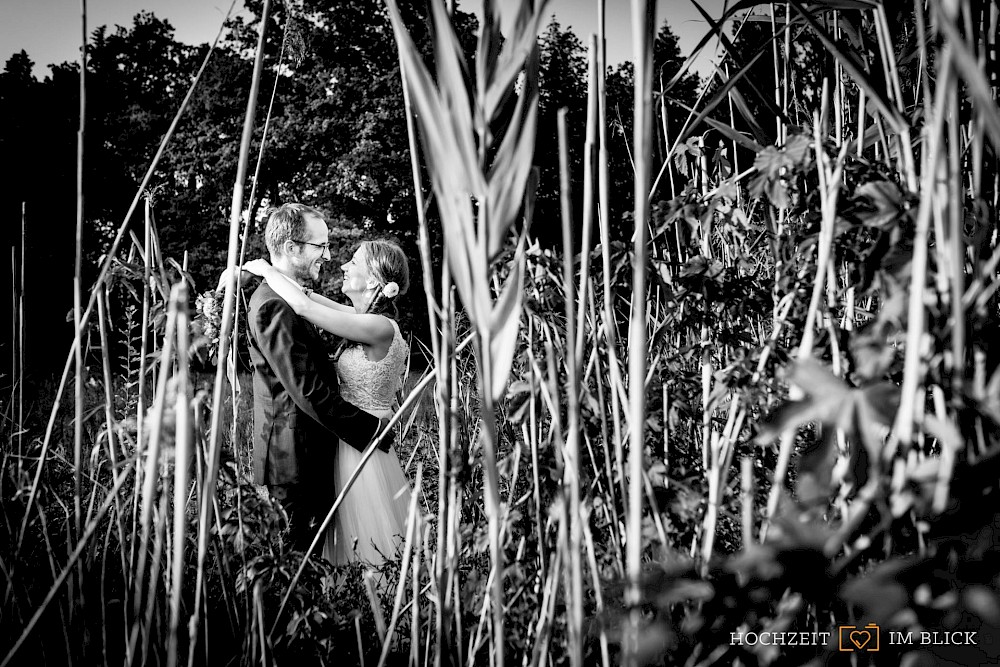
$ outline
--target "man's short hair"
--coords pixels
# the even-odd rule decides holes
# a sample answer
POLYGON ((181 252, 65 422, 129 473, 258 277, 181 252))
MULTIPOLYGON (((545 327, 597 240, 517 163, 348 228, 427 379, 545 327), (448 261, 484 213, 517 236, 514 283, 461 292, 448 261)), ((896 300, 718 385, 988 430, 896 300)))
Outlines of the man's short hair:
POLYGON ((305 215, 312 215, 324 220, 323 214, 319 211, 306 205, 297 203, 286 203, 272 210, 269 215, 265 231, 265 243, 268 250, 272 255, 281 254, 283 244, 289 240, 300 240, 305 231, 306 224, 305 215))

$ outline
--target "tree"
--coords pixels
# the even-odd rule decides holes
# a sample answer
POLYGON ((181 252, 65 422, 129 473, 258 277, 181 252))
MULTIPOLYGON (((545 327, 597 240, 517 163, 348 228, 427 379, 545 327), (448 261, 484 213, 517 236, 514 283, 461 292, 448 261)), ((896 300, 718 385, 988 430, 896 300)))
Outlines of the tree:
MULTIPOLYGON (((698 75, 690 72, 680 77, 674 85, 661 92, 680 70, 685 60, 680 53, 678 40, 668 23, 664 21, 654 40, 654 111, 656 118, 653 124, 655 145, 650 147, 650 156, 657 168, 661 166, 669 148, 674 144, 696 100, 700 81, 698 75), (660 102, 666 100, 667 133, 664 137, 660 102)), ((633 209, 633 184, 632 125, 634 102, 634 70, 632 62, 627 62, 608 72, 607 82, 610 159, 609 170, 615 195, 612 201, 612 220, 618 220, 633 209)), ((679 191, 688 178, 682 174, 675 174, 674 190, 679 191)), ((669 198, 670 185, 662 185, 656 195, 662 198, 669 198)), ((693 128, 687 134, 700 133, 703 129, 693 128)), ((631 235, 632 229, 622 229, 623 234, 631 235)))
MULTIPOLYGON (((24 253, 26 257, 23 269, 27 287, 24 312, 25 369, 29 373, 40 367, 47 370, 51 359, 58 358, 36 341, 52 340, 52 332, 66 327, 66 314, 72 304, 75 208, 76 98, 72 91, 78 85, 73 66, 68 67, 69 79, 60 72, 44 82, 37 81, 32 73, 33 62, 23 50, 9 59, 0 78, 0 153, 5 157, 0 163, 0 182, 6 195, 0 198, 0 214, 3 220, 5 248, 21 249, 22 203, 26 212, 27 226, 24 253)), ((13 277, 11 271, 4 271, 4 288, 13 277)))
MULTIPOLYGON (((676 103, 680 102, 689 107, 693 106, 696 99, 700 82, 698 75, 690 71, 682 76, 675 84, 666 89, 667 84, 678 74, 686 59, 681 55, 678 38, 668 23, 664 21, 654 40, 653 62, 654 68, 654 90, 659 92, 667 98, 668 117, 675 116, 674 123, 668 123, 668 140, 675 138, 688 112, 676 103)), ((660 141, 664 140, 662 134, 658 134, 660 141)))
MULTIPOLYGON (((87 112, 84 154, 84 179, 83 288, 86 293, 94 278, 99 260, 120 223, 194 71, 194 48, 176 42, 171 25, 147 13, 137 15, 132 28, 118 27, 111 33, 105 26, 93 31, 88 49, 87 112)), ((51 66, 49 75, 40 83, 30 75, 30 59, 23 53, 11 58, 1 84, 4 113, 11 113, 0 126, 0 146, 6 155, 18 155, 18 160, 4 160, 2 180, 15 196, 3 199, 5 219, 19 222, 21 202, 25 204, 27 224, 25 273, 28 290, 37 296, 26 300, 26 340, 61 340, 54 332, 66 335, 55 347, 63 350, 73 332, 65 317, 72 304, 72 281, 75 251, 77 134, 79 101, 79 63, 67 63, 51 66)), ((62 355, 28 347, 28 366, 44 372, 62 365, 62 355)), ((169 157, 161 166, 161 174, 171 174, 169 157)), ((19 235, 19 224, 8 224, 8 234, 19 235)))
POLYGON ((537 135, 539 139, 535 153, 535 163, 539 169, 539 183, 532 235, 544 245, 557 247, 561 245, 560 204, 560 174, 557 118, 560 109, 567 108, 566 125, 574 212, 578 229, 582 213, 583 151, 586 136, 587 68, 587 52, 578 38, 571 30, 563 28, 553 15, 540 39, 539 79, 540 83, 537 135))
MULTIPOLYGON (((417 256, 413 185, 396 47, 384 8, 367 0, 348 0, 334 5, 316 0, 304 0, 293 8, 279 6, 270 18, 252 154, 255 159, 275 82, 277 91, 260 172, 255 206, 296 200, 309 202, 328 213, 345 255, 362 237, 387 236, 399 240, 412 258, 417 256)), ((85 156, 85 287, 91 284, 99 257, 122 221, 135 190, 209 47, 177 43, 170 23, 146 12, 136 15, 132 26, 94 30, 89 50, 87 142, 85 156)), ((162 254, 180 260, 186 251, 198 289, 213 287, 226 258, 230 199, 249 85, 261 3, 249 2, 250 15, 231 22, 151 183, 162 254)), ((59 287, 47 326, 69 330, 61 318, 71 305, 71 262, 74 250, 76 111, 78 107, 78 64, 55 65, 44 82, 33 81, 28 54, 19 54, 9 61, 0 86, 6 116, 0 139, 5 155, 25 155, 22 164, 5 164, 6 181, 28 201, 29 220, 51 210, 55 234, 36 248, 29 244, 29 268, 47 266, 59 287)), ((533 232, 545 245, 560 245, 559 170, 556 120, 559 108, 568 108, 567 125, 576 229, 582 220, 583 154, 586 127, 587 57, 580 39, 553 19, 542 34, 539 65, 542 84, 535 158, 541 174, 533 232)), ((631 68, 625 65, 609 78, 609 120, 625 119, 612 134, 613 221, 631 208, 631 68)), ((411 0, 400 7, 419 47, 430 59, 432 51, 423 3, 411 0)), ((665 25, 658 38, 656 56, 666 77, 671 77, 681 62, 673 35, 665 25)), ((452 20, 468 61, 474 63, 477 22, 473 15, 456 11, 452 20)), ((263 254, 262 228, 251 225, 248 256, 263 254)), ((670 94, 690 97, 697 80, 687 76, 670 94)), ((441 247, 434 206, 429 207, 433 248, 441 247)), ((414 298, 411 323, 422 327, 422 299, 414 298)), ((322 289, 336 294, 340 283, 331 270, 322 289)), ((141 209, 130 223, 141 237, 141 209)), ((420 272, 414 271, 413 295, 421 292, 420 272)), ((11 220, 20 216, 15 204, 5 210, 11 220)))

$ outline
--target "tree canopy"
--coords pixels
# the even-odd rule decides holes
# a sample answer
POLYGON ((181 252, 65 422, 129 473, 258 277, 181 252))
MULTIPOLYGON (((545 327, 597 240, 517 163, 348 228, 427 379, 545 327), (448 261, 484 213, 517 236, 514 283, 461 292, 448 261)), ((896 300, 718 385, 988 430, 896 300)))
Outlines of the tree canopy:
MULTIPOLYGON (((309 0, 289 12, 280 7, 271 15, 252 156, 257 154, 274 92, 257 189, 252 206, 248 256, 263 253, 260 206, 304 200, 327 212, 333 231, 334 267, 362 237, 380 236, 397 239, 416 258, 416 215, 401 84, 395 43, 383 6, 363 0, 347 0, 334 4, 309 0)), ((88 47, 86 144, 84 158, 85 212, 84 246, 86 290, 160 143, 210 46, 179 43, 170 22, 140 11, 131 26, 94 29, 88 47)), ((9 57, 0 79, 0 149, 5 156, 2 179, 12 194, 2 201, 6 219, 19 222, 23 201, 27 223, 25 268, 27 291, 45 290, 50 297, 44 307, 34 300, 24 320, 30 332, 72 331, 64 316, 71 306, 76 196, 76 138, 79 102, 79 63, 54 64, 43 81, 33 77, 31 56, 23 51, 9 57)), ((185 255, 199 291, 212 287, 225 263, 229 209, 261 5, 251 1, 249 18, 232 19, 152 180, 150 190, 162 254, 180 262, 185 255)), ((541 87, 536 161, 541 175, 533 235, 544 245, 559 246, 559 177, 556 120, 559 109, 567 108, 575 217, 580 220, 587 93, 587 52, 581 40, 553 18, 540 36, 541 87)), ((612 181, 615 189, 612 224, 631 208, 631 66, 609 67, 612 181)), ((664 23, 656 39, 656 61, 665 78, 672 77, 682 61, 673 32, 664 23)), ((421 50, 432 57, 423 3, 402 2, 402 9, 421 50)), ((453 21, 471 66, 476 41, 477 19, 457 10, 453 21)), ((691 105, 698 78, 689 75, 670 94, 669 113, 681 116, 674 99, 691 105)), ((407 324, 426 326, 415 298, 407 324)), ((128 224, 142 238, 143 212, 141 205, 128 224)), ((7 224, 10 247, 19 247, 19 224, 7 224)), ((340 281, 330 270, 322 288, 337 293, 340 281)), ((59 357, 34 351, 35 361, 59 357)))

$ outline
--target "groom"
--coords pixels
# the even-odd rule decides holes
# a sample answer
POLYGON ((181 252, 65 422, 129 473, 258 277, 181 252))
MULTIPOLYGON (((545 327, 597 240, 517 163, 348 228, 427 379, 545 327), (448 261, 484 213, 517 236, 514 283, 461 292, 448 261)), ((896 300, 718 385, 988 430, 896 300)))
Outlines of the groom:
MULTIPOLYGON (((291 545, 304 551, 311 542, 315 522, 322 521, 334 501, 333 466, 339 437, 358 450, 364 449, 381 428, 380 420, 341 398, 335 368, 326 355, 323 342, 313 325, 299 316, 264 282, 254 291, 249 304, 250 353, 253 366, 254 416, 254 482, 266 485, 272 497, 280 501, 288 514, 291 545)), ((272 211, 264 234, 272 266, 305 290, 305 286, 318 278, 323 263, 329 260, 328 228, 321 213, 307 206, 291 202, 272 211)), ((383 445, 387 447, 392 439, 387 436, 383 445)))

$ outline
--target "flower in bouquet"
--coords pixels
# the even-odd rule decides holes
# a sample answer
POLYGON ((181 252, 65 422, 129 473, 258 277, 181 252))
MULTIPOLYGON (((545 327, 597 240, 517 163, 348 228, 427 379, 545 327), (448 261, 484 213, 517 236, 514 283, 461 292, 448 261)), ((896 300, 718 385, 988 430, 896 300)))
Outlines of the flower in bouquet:
POLYGON ((197 296, 195 302, 196 314, 194 320, 200 323, 203 334, 210 342, 213 347, 218 346, 221 329, 223 309, 223 295, 213 290, 209 290, 197 296))
MULTIPOLYGON (((217 359, 221 336, 224 305, 224 293, 220 291, 210 290, 197 296, 195 300, 195 312, 193 320, 193 326, 200 343, 195 345, 208 352, 208 357, 213 365, 217 363, 217 359)), ((244 300, 239 307, 236 342, 237 350, 241 355, 246 353, 247 328, 246 317, 246 309, 247 305, 244 300)), ((242 294, 237 294, 238 299, 242 298, 242 294)))

